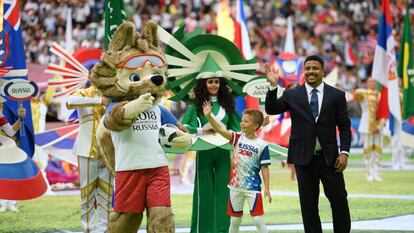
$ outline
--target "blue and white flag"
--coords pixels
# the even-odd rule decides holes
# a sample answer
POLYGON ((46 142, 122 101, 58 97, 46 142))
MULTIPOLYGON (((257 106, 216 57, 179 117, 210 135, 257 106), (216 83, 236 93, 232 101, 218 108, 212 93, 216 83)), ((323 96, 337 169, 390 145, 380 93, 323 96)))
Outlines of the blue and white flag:
MULTIPOLYGON (((20 16, 20 0, 4 0, 4 5, 3 29, 0 33, 4 39, 0 45, 0 53, 3 53, 8 56, 1 56, 0 67, 11 67, 8 73, 7 73, 1 78, 5 80, 16 79, 28 79, 27 76, 28 71, 26 66, 24 46, 22 38, 20 16)), ((32 157, 34 152, 34 139, 33 126, 31 112, 30 99, 22 103, 24 108, 26 109, 26 116, 24 119, 24 128, 19 130, 24 130, 23 137, 18 133, 16 136, 19 142, 20 148, 24 150, 29 157, 32 157)), ((12 125, 18 118, 17 110, 19 106, 18 102, 5 97, 6 101, 3 105, 3 113, 7 118, 12 125)))

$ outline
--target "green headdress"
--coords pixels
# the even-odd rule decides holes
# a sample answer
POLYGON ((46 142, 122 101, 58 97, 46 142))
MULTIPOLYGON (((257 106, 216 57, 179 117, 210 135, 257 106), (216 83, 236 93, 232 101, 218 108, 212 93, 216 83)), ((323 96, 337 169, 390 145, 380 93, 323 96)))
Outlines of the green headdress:
POLYGON ((206 34, 202 34, 200 29, 189 33, 184 33, 185 24, 172 35, 160 27, 158 27, 159 39, 167 45, 165 52, 168 69, 168 80, 167 89, 170 89, 175 95, 170 99, 177 100, 191 101, 189 94, 195 86, 198 79, 217 77, 225 78, 232 94, 236 96, 241 96, 245 94, 242 91, 243 87, 247 82, 256 77, 255 73, 259 66, 255 58, 248 60, 243 59, 242 55, 234 43, 218 35, 206 34))

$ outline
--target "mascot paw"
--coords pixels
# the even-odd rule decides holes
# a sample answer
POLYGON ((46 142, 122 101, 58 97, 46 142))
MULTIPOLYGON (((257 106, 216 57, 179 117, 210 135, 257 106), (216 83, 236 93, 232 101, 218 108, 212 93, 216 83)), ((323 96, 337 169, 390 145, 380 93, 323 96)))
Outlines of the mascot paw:
POLYGON ((175 149, 183 151, 187 151, 191 147, 192 143, 192 139, 190 134, 186 133, 179 129, 177 131, 177 137, 174 138, 171 143, 171 146, 175 149))
POLYGON ((135 118, 138 114, 147 110, 153 107, 154 101, 154 97, 150 95, 152 94, 150 93, 146 93, 142 95, 137 99, 132 101, 131 101, 124 106, 124 117, 130 119, 131 119, 135 118))

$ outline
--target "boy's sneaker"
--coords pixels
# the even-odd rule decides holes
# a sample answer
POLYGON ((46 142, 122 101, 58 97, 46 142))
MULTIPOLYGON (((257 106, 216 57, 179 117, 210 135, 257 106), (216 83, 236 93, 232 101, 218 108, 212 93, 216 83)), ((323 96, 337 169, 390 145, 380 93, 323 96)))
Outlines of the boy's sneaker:
POLYGON ((19 212, 18 208, 14 205, 10 206, 7 208, 13 212, 19 212))

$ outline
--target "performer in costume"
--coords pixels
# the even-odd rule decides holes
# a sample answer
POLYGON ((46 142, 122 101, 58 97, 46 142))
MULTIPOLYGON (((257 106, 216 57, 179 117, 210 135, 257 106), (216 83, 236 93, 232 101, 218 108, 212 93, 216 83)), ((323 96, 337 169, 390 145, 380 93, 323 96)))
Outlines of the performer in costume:
MULTIPOLYGON (((92 69, 90 77, 93 83, 111 102, 106 113, 97 128, 97 138, 108 166, 115 171, 115 184, 114 207, 109 220, 107 233, 137 233, 143 218, 143 213, 146 209, 147 223, 147 232, 151 233, 160 232, 175 232, 170 195, 170 179, 168 167, 168 161, 162 146, 158 142, 160 126, 168 123, 178 125, 177 121, 173 115, 164 108, 158 104, 165 91, 166 79, 166 67, 165 58, 160 46, 157 31, 158 26, 150 20, 144 27, 141 33, 136 33, 134 25, 130 22, 126 22, 120 25, 115 32, 109 45, 109 49, 103 53, 101 60, 92 69)), ((171 141, 171 148, 185 152, 191 145, 191 136, 177 128, 176 135, 171 141)))
POLYGON ((109 100, 101 96, 99 92, 93 85, 84 89, 79 90, 74 93, 68 98, 67 103, 68 109, 77 109, 79 120, 79 132, 73 150, 73 154, 78 156, 78 165, 80 174, 81 196, 81 220, 85 232, 105 232, 107 228, 107 224, 112 203, 113 177, 100 156, 95 137, 98 124, 105 111, 105 107, 109 104, 109 100), (96 218, 95 214, 99 215, 96 218))
POLYGON ((175 95, 170 99, 175 100, 183 100, 190 105, 183 118, 183 123, 193 135, 193 145, 191 150, 197 151, 196 160, 196 172, 194 184, 193 203, 191 226, 191 232, 228 232, 230 219, 226 212, 229 191, 226 186, 229 180, 230 164, 230 152, 233 148, 228 141, 213 130, 202 111, 202 103, 207 100, 212 102, 213 114, 225 129, 239 131, 240 116, 235 112, 234 97, 243 95, 242 90, 244 84, 254 78, 255 72, 259 67, 255 60, 244 60, 238 48, 230 41, 217 35, 201 34, 199 30, 185 34, 185 25, 175 32, 173 36, 161 28, 158 28, 160 40, 167 44, 166 53, 167 57, 169 80, 167 87, 172 90, 175 95))
MULTIPOLYGON (((1 130, 0 131, 0 135, 11 137, 13 137, 19 129, 19 128, 21 124, 21 120, 20 119, 25 117, 26 113, 26 110, 22 107, 18 109, 18 113, 19 117, 12 127, 2 112, 3 110, 3 106, 2 102, 5 100, 1 97, 0 98, 0 126, 1 130)), ((17 203, 15 200, 0 200, 0 212, 4 212, 8 209, 14 212, 18 212, 17 203)))
POLYGON ((13 137, 17 132, 18 131, 21 124, 21 118, 24 118, 26 114, 26 112, 25 108, 22 107, 18 109, 18 113, 19 117, 13 125, 11 126, 7 119, 3 114, 3 108, 2 97, 0 97, 0 125, 1 129, 0 131, 0 135, 11 137, 13 137))
MULTIPOLYGON (((197 224, 206 227, 210 227, 215 226, 211 232, 227 232, 229 224, 229 217, 226 213, 229 192, 226 187, 229 181, 230 167, 230 154, 228 150, 217 147, 209 150, 199 151, 196 157, 196 170, 194 186, 192 224, 192 229, 196 229, 197 224)), ((215 132, 202 112, 202 104, 206 101, 212 101, 213 114, 216 119, 226 129, 236 131, 240 131, 240 116, 235 112, 234 99, 229 92, 224 79, 220 78, 211 78, 207 79, 199 79, 194 89, 195 95, 195 105, 191 105, 184 115, 182 122, 192 134, 204 135, 215 132)))
POLYGON ((376 117, 377 109, 379 98, 379 93, 376 88, 376 81, 372 78, 368 78, 367 83, 367 89, 357 89, 354 96, 357 102, 359 102, 361 106, 362 112, 360 123, 358 130, 358 132, 362 135, 363 139, 364 155, 365 165, 367 173, 366 177, 367 181, 382 181, 382 178, 380 176, 380 171, 382 157, 383 137, 381 130, 384 124, 384 121, 377 121, 376 117))
MULTIPOLYGON (((17 111, 18 118, 13 125, 10 125, 9 121, 3 114, 3 104, 6 100, 0 97, 0 199, 4 199, 0 201, 0 211, 3 212, 9 209, 13 211, 18 211, 15 200, 26 200, 38 197, 45 193, 47 187, 44 178, 33 160, 27 156, 26 152, 17 147, 16 143, 12 137, 17 133, 21 125, 22 119, 26 116, 26 112, 25 108, 18 108, 17 111)), ((0 88, 2 83, 0 79, 0 88)))

